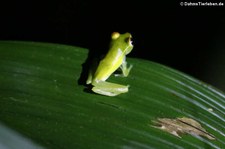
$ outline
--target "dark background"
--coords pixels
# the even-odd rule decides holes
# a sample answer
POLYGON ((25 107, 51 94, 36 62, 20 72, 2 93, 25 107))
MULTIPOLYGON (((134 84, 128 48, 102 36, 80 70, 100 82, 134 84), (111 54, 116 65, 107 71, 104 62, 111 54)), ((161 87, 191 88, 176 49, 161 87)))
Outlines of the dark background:
POLYGON ((36 1, 24 2, 20 1, 14 2, 8 1, 0 5, 0 40, 21 40, 60 43, 84 47, 93 50, 107 50, 111 33, 117 31, 122 33, 127 32, 132 33, 133 37, 134 49, 129 56, 142 58, 157 62, 177 69, 215 86, 224 91, 225 91, 225 12, 225 6, 180 6, 180 1, 174 2, 161 1, 155 2, 138 0, 132 1, 112 0, 114 1, 64 0, 66 1, 48 2, 36 1))

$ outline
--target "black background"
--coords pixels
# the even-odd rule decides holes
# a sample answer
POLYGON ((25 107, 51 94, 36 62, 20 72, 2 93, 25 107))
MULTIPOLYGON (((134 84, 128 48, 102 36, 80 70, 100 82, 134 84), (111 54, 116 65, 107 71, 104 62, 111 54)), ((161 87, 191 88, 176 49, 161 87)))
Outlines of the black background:
POLYGON ((55 1, 50 2, 34 1, 25 2, 19 1, 14 2, 8 1, 0 6, 0 40, 21 40, 60 43, 84 47, 93 50, 107 50, 111 33, 117 31, 122 33, 127 32, 132 33, 133 37, 134 51, 128 56, 142 58, 157 62, 174 68, 184 72, 213 85, 225 91, 225 12, 225 6, 180 6, 180 1, 175 2, 161 1, 155 2, 138 0, 134 1, 126 1, 118 0, 108 1, 69 0, 65 1, 55 1))

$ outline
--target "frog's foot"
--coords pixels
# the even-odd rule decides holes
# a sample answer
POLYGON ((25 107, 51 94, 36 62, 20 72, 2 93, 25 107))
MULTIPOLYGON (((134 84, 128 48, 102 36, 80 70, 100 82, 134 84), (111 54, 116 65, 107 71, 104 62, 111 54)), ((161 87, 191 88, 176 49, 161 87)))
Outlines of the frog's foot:
POLYGON ((92 88, 92 92, 93 91, 96 93, 103 95, 110 96, 114 96, 119 95, 119 94, 128 92, 128 87, 130 86, 126 86, 118 84, 107 82, 102 82, 104 81, 93 84, 95 86, 92 88))

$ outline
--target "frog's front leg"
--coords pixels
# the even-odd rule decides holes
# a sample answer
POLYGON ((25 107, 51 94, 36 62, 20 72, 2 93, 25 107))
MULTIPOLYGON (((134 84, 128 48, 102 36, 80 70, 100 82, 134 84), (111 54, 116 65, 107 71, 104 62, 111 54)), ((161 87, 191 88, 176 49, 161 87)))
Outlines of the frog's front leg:
POLYGON ((128 92, 128 87, 130 86, 126 86, 122 85, 109 82, 101 81, 97 82, 94 83, 93 81, 92 85, 95 87, 92 88, 92 92, 93 91, 96 93, 109 96, 114 96, 119 95, 119 94, 128 92))
POLYGON ((125 56, 121 65, 120 68, 122 72, 122 74, 115 74, 115 76, 119 76, 126 77, 129 75, 131 68, 132 70, 133 65, 128 66, 130 67, 127 66, 126 58, 125 56))

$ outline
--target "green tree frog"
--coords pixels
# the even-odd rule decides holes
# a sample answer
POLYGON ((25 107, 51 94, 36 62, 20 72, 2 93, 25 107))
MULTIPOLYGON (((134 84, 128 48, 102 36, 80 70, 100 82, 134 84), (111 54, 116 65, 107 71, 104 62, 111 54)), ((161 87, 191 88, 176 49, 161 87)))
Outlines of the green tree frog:
POLYGON ((121 34, 117 32, 113 32, 111 36, 111 40, 110 47, 108 52, 105 56, 99 63, 97 67, 95 72, 93 72, 93 70, 89 72, 88 78, 86 82, 86 84, 90 84, 93 86, 92 91, 99 94, 109 96, 114 96, 119 95, 119 94, 128 92, 128 89, 129 85, 127 85, 127 86, 109 82, 105 82, 119 67, 122 71, 121 77, 122 76, 127 77, 132 67, 132 65, 131 64, 128 68, 126 60, 126 55, 130 53, 132 51, 133 47, 131 39, 131 35, 132 34, 128 33, 121 34))

